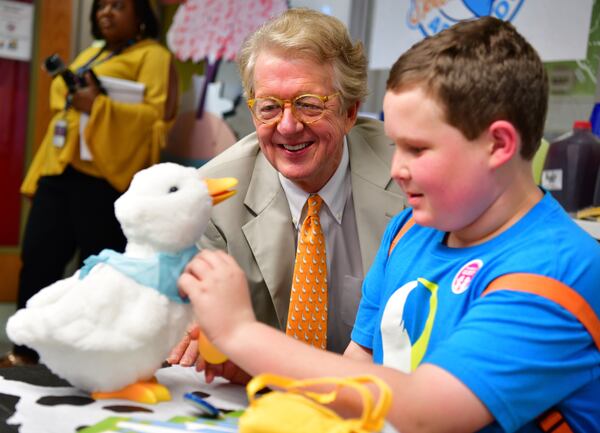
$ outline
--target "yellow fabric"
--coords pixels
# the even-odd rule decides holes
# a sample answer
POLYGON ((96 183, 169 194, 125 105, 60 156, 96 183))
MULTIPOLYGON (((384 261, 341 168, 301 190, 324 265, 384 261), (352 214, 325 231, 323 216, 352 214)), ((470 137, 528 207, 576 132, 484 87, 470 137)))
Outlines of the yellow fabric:
POLYGON ((296 380, 271 374, 263 374, 252 379, 247 386, 249 407, 239 419, 239 432, 244 433, 272 433, 284 431, 291 433, 338 433, 353 432, 357 433, 376 432, 382 429, 391 404, 391 390, 387 384, 375 376, 364 376, 343 378, 329 377, 301 380, 296 380), (363 409, 360 418, 342 418, 333 411, 322 405, 334 402, 342 388, 354 390, 361 398, 363 409), (283 391, 274 391, 255 399, 257 392, 268 386, 279 388, 283 391), (373 395, 368 385, 374 385, 378 390, 378 401, 374 401, 373 395), (324 392, 314 391, 315 388, 331 388, 333 384, 333 390, 324 392), (313 391, 306 391, 310 387, 313 391))
POLYGON ((549 148, 549 142, 543 138, 542 138, 540 146, 537 151, 532 161, 532 170, 535 182, 539 185, 541 182, 541 177, 546 158, 549 148))
POLYGON ((418 278, 418 281, 426 287, 431 292, 429 304, 429 311, 424 328, 421 335, 417 340, 413 346, 413 350, 411 352, 411 371, 415 371, 416 369, 421 363, 429 344, 434 321, 436 316, 438 303, 438 285, 423 278, 418 278))
POLYGON ((320 224, 319 211, 323 202, 322 198, 316 194, 307 199, 308 208, 307 215, 301 227, 295 262, 286 330, 286 334, 306 343, 322 349, 326 349, 327 337, 327 270, 325 244, 325 238, 320 224))
MULTIPOLYGON (((80 160, 79 135, 79 112, 73 109, 64 112, 67 89, 62 78, 53 79, 50 91, 50 105, 53 115, 44 138, 34 158, 21 188, 23 194, 34 195, 40 176, 61 174, 68 164, 88 175, 105 178, 119 191, 125 190, 136 172, 159 161, 160 150, 165 144, 168 125, 163 121, 165 105, 167 99, 171 54, 157 42, 147 39, 136 43, 110 59, 103 61, 110 53, 106 51, 91 65, 97 76, 107 76, 145 83, 144 102, 132 104, 113 101, 105 95, 99 95, 94 102, 84 134, 93 157, 92 161, 80 160), (52 142, 56 122, 64 117, 68 124, 66 142, 62 148, 55 147, 52 142)), ((98 53, 100 47, 93 45, 81 53, 69 67, 75 71, 98 53)))

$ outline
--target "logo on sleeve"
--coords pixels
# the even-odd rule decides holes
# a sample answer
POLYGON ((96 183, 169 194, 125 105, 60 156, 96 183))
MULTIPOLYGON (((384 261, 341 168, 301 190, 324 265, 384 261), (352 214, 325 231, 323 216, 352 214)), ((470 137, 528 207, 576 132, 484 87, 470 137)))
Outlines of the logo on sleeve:
POLYGON ((461 294, 467 290, 472 280, 476 274, 483 266, 483 261, 479 259, 476 259, 469 262, 462 267, 455 276, 452 282, 452 292, 456 294, 461 294))

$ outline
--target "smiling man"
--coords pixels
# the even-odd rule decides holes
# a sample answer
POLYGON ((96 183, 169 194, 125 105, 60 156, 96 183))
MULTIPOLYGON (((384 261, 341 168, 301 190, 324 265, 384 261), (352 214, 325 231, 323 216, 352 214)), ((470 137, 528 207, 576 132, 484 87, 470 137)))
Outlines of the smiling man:
MULTIPOLYGON (((344 25, 337 19, 309 9, 291 9, 263 26, 244 43, 239 56, 240 73, 256 130, 200 169, 204 176, 233 176, 239 179, 238 193, 215 212, 201 247, 222 249, 232 255, 245 271, 251 291, 254 310, 259 320, 281 329, 286 329, 299 231, 307 215, 309 196, 319 195, 323 202, 318 213, 326 244, 327 284, 327 349, 341 353, 348 344, 360 296, 363 277, 373 260, 388 219, 404 207, 400 190, 390 177, 389 170, 393 148, 379 121, 358 118, 359 105, 366 94, 367 63, 361 42, 353 43, 344 25)), ((195 348, 192 343, 185 354, 182 346, 175 350, 169 360, 187 365, 195 359, 195 348)))

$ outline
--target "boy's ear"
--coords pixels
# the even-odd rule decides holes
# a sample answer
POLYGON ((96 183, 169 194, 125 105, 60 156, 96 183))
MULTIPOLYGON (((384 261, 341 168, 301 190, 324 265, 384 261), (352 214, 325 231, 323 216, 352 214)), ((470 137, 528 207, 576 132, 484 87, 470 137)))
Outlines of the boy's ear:
POLYGON ((510 122, 503 120, 499 120, 494 122, 488 127, 488 132, 492 141, 490 151, 490 163, 492 168, 496 168, 501 166, 510 160, 520 152, 520 137, 516 129, 510 122))

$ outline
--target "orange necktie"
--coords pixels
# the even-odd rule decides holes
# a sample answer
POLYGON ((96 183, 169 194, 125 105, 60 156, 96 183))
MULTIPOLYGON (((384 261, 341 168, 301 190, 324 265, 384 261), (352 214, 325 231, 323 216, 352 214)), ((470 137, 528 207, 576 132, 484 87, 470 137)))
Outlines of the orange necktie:
POLYGON ((325 239, 321 226, 319 216, 319 211, 323 201, 319 195, 314 195, 307 198, 308 208, 307 215, 300 230, 291 291, 286 334, 319 348, 325 349, 327 342, 327 267, 326 262, 325 239))

